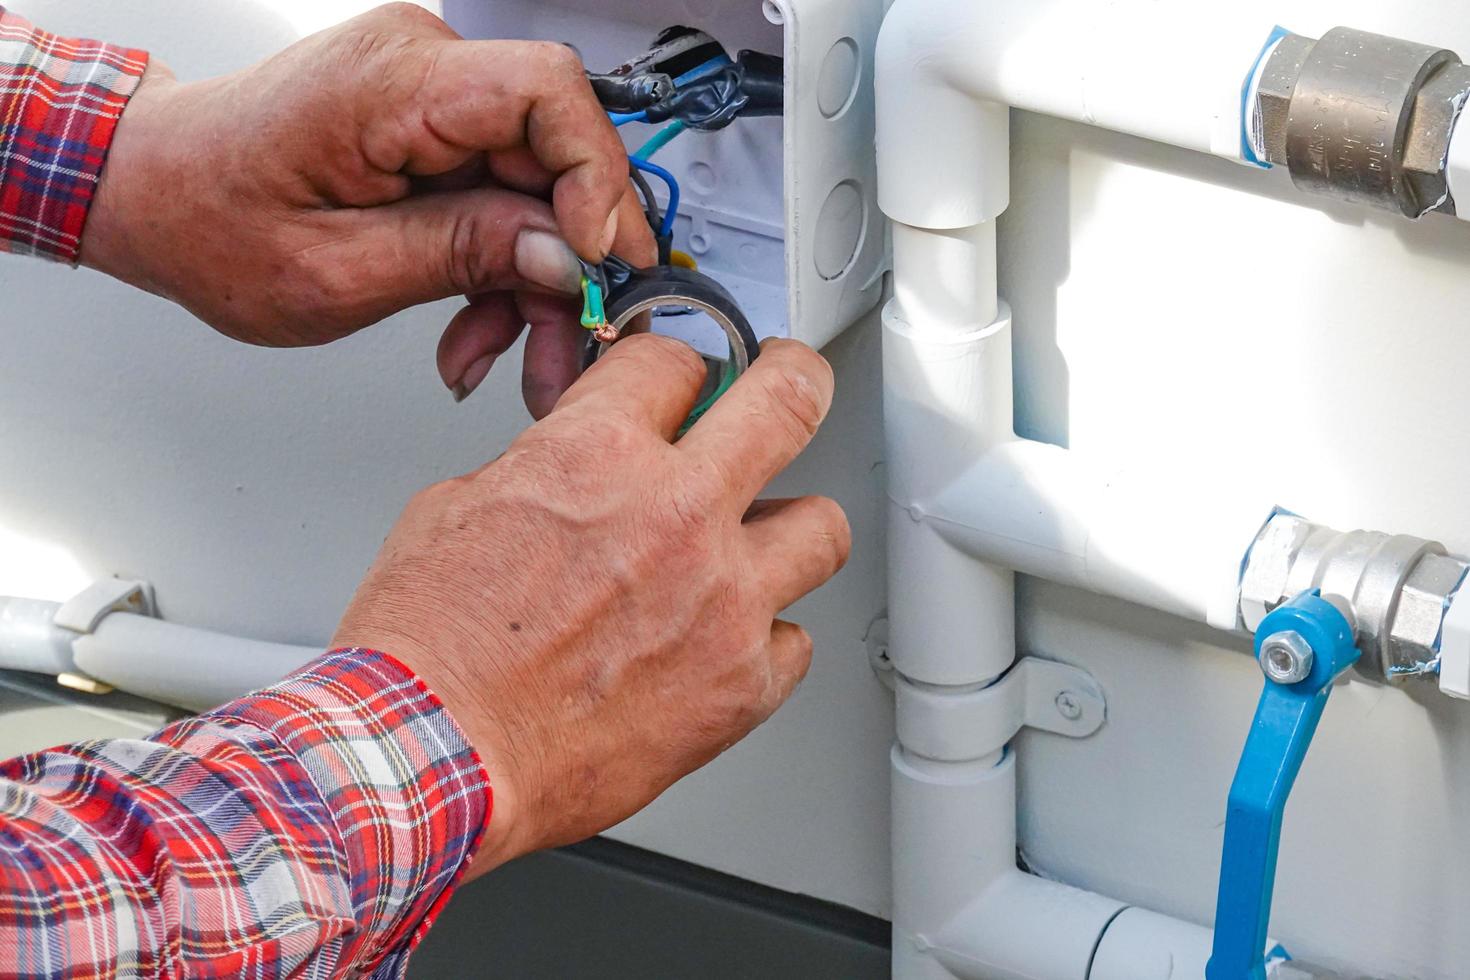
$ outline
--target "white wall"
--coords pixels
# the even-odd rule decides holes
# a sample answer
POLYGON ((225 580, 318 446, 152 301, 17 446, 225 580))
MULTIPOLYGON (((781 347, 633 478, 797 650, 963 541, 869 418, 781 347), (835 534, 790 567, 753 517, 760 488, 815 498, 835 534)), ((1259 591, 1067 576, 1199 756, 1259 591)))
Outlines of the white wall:
MULTIPOLYGON (((1470 476, 1470 390, 1462 379, 1470 360, 1470 225, 1435 217, 1417 225, 1298 197, 1288 179, 1035 117, 1016 118, 1014 206, 1002 223, 1003 289, 1016 312, 1019 419, 1025 433, 1113 457, 1163 453, 1201 481, 1268 474, 1283 502, 1328 523, 1429 535, 1470 554, 1470 517, 1457 482, 1470 476)), ((416 311, 324 352, 258 352, 218 339, 179 311, 85 273, 0 260, 5 357, 0 357, 0 528, 66 548, 86 573, 125 571, 152 578, 170 618, 287 641, 321 641, 400 504, 416 486, 488 459, 525 422, 506 363, 496 385, 455 407, 437 383, 430 354, 450 305, 416 311)), ((831 492, 849 508, 857 534, 853 565, 796 613, 818 637, 817 663, 807 684, 772 724, 617 832, 618 837, 708 865, 883 914, 887 907, 887 762, 891 713, 864 660, 862 633, 882 605, 875 326, 870 320, 831 346, 840 392, 829 428, 777 490, 831 492)), ((1261 681, 1242 644, 1168 617, 1034 582, 1022 590, 1022 635, 1030 651, 1086 665, 1108 690, 1109 723, 1086 742, 1027 735, 1023 751, 1023 849, 1035 867, 1081 885, 1203 921, 1212 910, 1225 793, 1261 681)), ((1470 811, 1470 706, 1354 683, 1337 690, 1288 812, 1273 928, 1298 954, 1391 978, 1464 978, 1470 934, 1449 925, 1470 915, 1470 854, 1456 834, 1470 811)), ((292 23, 256 4, 29 2, 26 11, 53 25, 150 45, 189 75, 225 70, 290 38, 292 23)), ((1470 50, 1470 22, 1451 0, 1396 5, 1296 0, 1280 4, 1279 22, 1311 34, 1339 22, 1470 50)))

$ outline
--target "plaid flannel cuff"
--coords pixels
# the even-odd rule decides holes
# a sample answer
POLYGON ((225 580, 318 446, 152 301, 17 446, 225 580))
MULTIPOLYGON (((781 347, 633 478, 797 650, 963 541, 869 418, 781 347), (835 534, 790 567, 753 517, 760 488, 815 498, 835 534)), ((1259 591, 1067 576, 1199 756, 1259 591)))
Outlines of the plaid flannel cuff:
POLYGON ((382 976, 399 976, 408 956, 448 900, 473 855, 488 823, 491 797, 489 782, 480 758, 440 701, 415 674, 391 656, 368 649, 335 650, 275 685, 226 705, 210 715, 237 719, 271 734, 300 763, 332 816, 347 853, 358 938, 341 958, 382 976))
POLYGON ((0 249, 76 263, 79 254, 83 228, 116 127, 148 64, 148 53, 87 40, 64 38, 44 32, 0 6, 0 249))

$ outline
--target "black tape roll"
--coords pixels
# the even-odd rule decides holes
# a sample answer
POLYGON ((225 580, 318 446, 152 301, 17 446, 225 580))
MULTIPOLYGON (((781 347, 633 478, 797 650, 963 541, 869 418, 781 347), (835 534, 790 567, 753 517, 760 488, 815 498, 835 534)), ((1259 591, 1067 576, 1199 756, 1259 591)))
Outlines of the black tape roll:
MULTIPOLYGON (((626 281, 612 288, 604 300, 605 314, 609 323, 620 330, 641 313, 663 306, 683 306, 695 308, 706 314, 724 330, 730 346, 730 361, 737 374, 742 373, 759 354, 759 341, 733 296, 717 281, 695 270, 670 266, 658 266, 633 272, 626 281)), ((610 345, 599 342, 589 333, 583 359, 583 369, 590 367, 610 345)))

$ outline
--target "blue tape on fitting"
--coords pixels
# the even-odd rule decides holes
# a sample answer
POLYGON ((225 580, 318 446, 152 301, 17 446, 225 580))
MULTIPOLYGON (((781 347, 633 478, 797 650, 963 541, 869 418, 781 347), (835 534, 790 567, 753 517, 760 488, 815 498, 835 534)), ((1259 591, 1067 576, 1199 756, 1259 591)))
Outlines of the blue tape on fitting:
POLYGON ((1250 117, 1250 94, 1263 63, 1279 41, 1291 32, 1278 24, 1272 30, 1253 62, 1242 84, 1240 100, 1240 155, 1243 160, 1264 169, 1270 169, 1272 164, 1258 155, 1250 138, 1248 121, 1250 117))

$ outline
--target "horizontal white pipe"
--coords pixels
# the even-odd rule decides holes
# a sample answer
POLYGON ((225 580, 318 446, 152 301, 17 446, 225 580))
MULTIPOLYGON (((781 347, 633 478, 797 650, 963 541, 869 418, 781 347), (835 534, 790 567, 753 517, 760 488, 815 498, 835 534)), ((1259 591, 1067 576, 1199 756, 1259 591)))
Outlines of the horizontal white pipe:
POLYGON ((40 673, 54 676, 75 671, 71 641, 76 635, 56 627, 52 621, 60 603, 22 598, 0 597, 0 669, 40 673))
POLYGON ((963 227, 992 219, 1005 209, 1008 194, 1006 106, 1073 120, 1235 160, 1241 159, 1242 90, 1276 23, 1258 4, 1162 3, 1157 0, 986 0, 899 0, 886 15, 878 43, 876 71, 880 205, 887 216, 907 224, 935 228, 963 227))
POLYGON ((1212 949, 1213 935, 1210 929, 1139 908, 1127 908, 1111 923, 1098 946, 1088 980, 1198 980, 1203 977, 1212 949))
POLYGON ((142 697, 196 711, 211 708, 275 681, 322 653, 321 649, 240 638, 129 613, 115 612, 106 615, 91 634, 83 635, 56 625, 53 620, 60 603, 0 596, 0 669, 52 675, 80 674, 142 697))
POLYGON ((195 711, 206 710, 278 680, 322 653, 323 649, 240 638, 119 611, 106 616, 91 634, 77 636, 73 643, 75 666, 82 672, 115 687, 143 697, 195 711))
POLYGON ((1084 456, 1050 445, 1016 439, 991 449, 925 506, 919 516, 960 549, 987 562, 1046 579, 1127 600, 1229 630, 1236 628, 1239 576, 1247 549, 1274 512, 1272 500, 1233 488, 1180 480, 1177 475, 1151 470, 1111 470, 1091 464, 1084 456))

